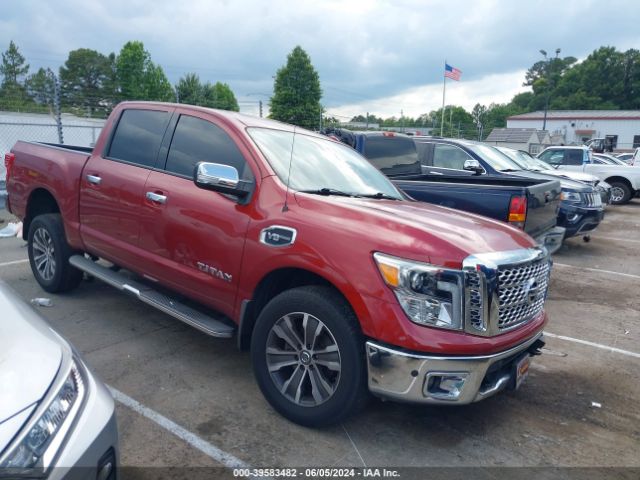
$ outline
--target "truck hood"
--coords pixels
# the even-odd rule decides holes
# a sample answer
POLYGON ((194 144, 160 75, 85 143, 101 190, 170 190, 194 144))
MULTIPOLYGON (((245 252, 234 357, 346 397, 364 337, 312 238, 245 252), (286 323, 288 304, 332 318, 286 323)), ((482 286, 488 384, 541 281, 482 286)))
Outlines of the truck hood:
POLYGON ((423 260, 428 256, 428 262, 458 269, 463 259, 472 254, 512 250, 531 247, 536 244, 526 233, 503 222, 461 211, 417 201, 400 201, 330 196, 326 197, 296 193, 298 205, 313 212, 313 217, 323 216, 326 224, 333 224, 344 232, 354 234, 363 247, 386 252, 390 254, 423 260))
POLYGON ((62 361, 63 348, 70 348, 48 326, 43 319, 4 284, 0 282, 0 311, 2 315, 0 328, 0 452, 17 432, 26 419, 25 412, 30 412, 33 408, 44 396, 54 379, 62 361))
MULTIPOLYGON (((584 181, 579 181, 571 175, 555 175, 548 171, 535 171, 528 170, 524 171, 520 171, 510 173, 513 175, 546 180, 555 180, 560 182, 562 189, 587 193, 593 191, 592 186, 584 183, 584 181)), ((595 181, 598 178, 591 175, 587 176, 592 177, 595 181)), ((580 174, 584 176, 588 174, 580 174)), ((578 172, 570 172, 573 173, 580 173, 578 172)))
POLYGON ((583 182, 593 184, 600 181, 598 177, 594 175, 582 172, 571 171, 563 170, 557 170, 545 170, 541 172, 548 175, 552 175, 558 177, 563 177, 571 180, 583 182))

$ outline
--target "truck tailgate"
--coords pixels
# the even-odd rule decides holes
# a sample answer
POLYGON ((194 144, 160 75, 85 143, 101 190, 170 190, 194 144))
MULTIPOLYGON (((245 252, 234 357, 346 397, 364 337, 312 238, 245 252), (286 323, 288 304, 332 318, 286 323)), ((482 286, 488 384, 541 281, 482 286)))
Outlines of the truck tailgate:
POLYGON ((524 230, 530 235, 535 238, 556 225, 558 210, 560 205, 561 185, 559 181, 550 180, 546 182, 526 187, 527 193, 527 213, 524 230))

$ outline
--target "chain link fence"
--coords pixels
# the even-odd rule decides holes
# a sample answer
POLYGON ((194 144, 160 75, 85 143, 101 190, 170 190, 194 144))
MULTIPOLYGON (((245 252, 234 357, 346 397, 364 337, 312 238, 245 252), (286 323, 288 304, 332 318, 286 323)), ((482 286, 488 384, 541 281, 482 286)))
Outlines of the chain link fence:
POLYGON ((5 175, 4 154, 10 151, 18 140, 52 143, 61 143, 71 145, 91 147, 95 144, 105 121, 101 119, 84 118, 71 115, 62 115, 59 124, 54 115, 8 112, 0 112, 0 153, 2 160, 0 167, 0 189, 4 186, 5 175))

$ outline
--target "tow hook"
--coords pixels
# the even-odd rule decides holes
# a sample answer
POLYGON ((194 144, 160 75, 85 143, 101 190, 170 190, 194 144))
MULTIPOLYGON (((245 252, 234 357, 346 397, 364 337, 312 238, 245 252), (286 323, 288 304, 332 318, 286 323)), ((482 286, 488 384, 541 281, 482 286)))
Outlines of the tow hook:
POLYGON ((541 349, 545 346, 545 342, 541 339, 537 339, 527 350, 528 353, 532 356, 537 356, 542 354, 542 353, 541 349))

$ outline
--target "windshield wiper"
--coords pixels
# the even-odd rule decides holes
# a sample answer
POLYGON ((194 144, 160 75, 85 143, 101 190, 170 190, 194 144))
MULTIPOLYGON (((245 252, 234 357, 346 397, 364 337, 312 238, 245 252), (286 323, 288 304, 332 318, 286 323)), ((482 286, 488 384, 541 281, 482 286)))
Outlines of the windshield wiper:
POLYGON ((323 195, 327 196, 332 195, 338 196, 353 197, 358 197, 359 195, 354 194, 341 191, 336 189, 323 187, 325 188, 305 190, 300 190, 301 193, 305 193, 323 195))
POLYGON ((400 200, 396 197, 394 197, 387 194, 380 192, 378 192, 374 194, 360 194, 359 196, 364 198, 383 199, 396 200, 400 200))

